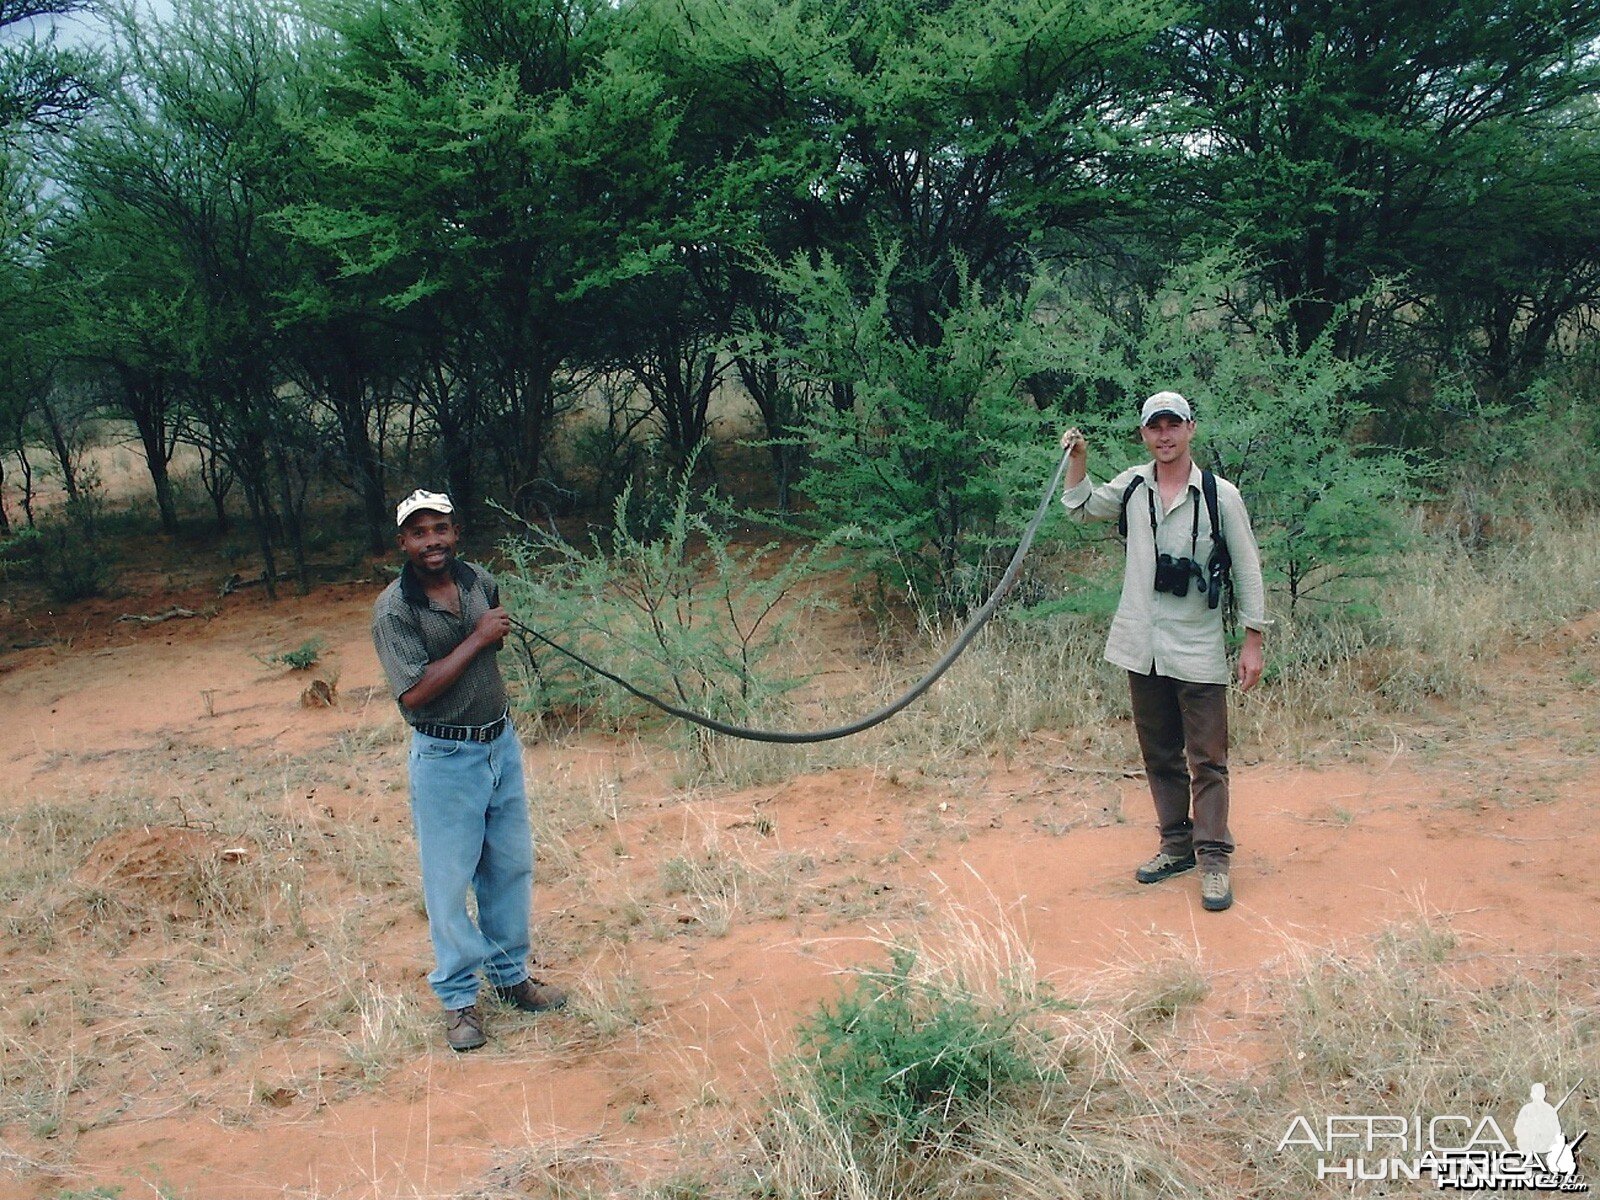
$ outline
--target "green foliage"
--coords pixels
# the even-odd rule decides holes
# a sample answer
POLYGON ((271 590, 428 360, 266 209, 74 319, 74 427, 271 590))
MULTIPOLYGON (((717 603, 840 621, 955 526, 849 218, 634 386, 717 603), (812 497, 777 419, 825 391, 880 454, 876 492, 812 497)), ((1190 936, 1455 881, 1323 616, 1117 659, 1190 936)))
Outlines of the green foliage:
POLYGON ((1466 498, 1483 506, 1482 518, 1526 516, 1529 508, 1537 512, 1579 510, 1600 503, 1600 417, 1593 398, 1600 393, 1600 348, 1590 344, 1566 361, 1542 371, 1518 394, 1501 403, 1481 402, 1470 396, 1452 410, 1441 408, 1440 420, 1449 426, 1441 436, 1466 498))
POLYGON ((342 51, 331 64, 330 111, 307 126, 323 186, 286 206, 280 217, 297 238, 338 271, 333 282, 312 280, 290 296, 296 307, 313 313, 331 302, 353 313, 381 313, 422 335, 407 340, 422 413, 440 437, 438 471, 448 471, 453 494, 476 498, 476 460, 498 464, 513 506, 527 513, 556 419, 585 388, 596 361, 615 362, 636 326, 618 289, 672 254, 654 205, 676 173, 670 143, 674 112, 653 74, 614 58, 603 63, 590 0, 522 0, 489 6, 455 0, 404 0, 350 11, 342 17, 342 51))
MULTIPOLYGON (((616 501, 612 528, 583 547, 530 526, 501 545, 512 569, 502 575, 502 601, 517 618, 651 693, 709 715, 738 722, 770 715, 785 695, 805 681, 779 653, 791 644, 790 630, 822 602, 802 588, 827 549, 823 544, 788 553, 774 543, 741 548, 711 500, 696 495, 691 480, 696 461, 693 456, 660 497, 664 502, 653 533, 642 533, 631 484, 616 501)), ((615 717, 637 705, 612 683, 595 677, 561 656, 530 643, 529 705, 542 712, 600 707, 615 717)))
MULTIPOLYGON (((1181 13, 1178 4, 1116 0, 1088 6, 1065 0, 960 0, 945 4, 883 0, 869 8, 841 0, 759 0, 741 5, 674 3, 640 6, 661 23, 645 25, 641 45, 655 55, 665 44, 670 78, 686 91, 685 121, 722 139, 714 193, 736 209, 756 200, 765 249, 783 256, 799 238, 808 251, 848 258, 874 243, 899 245, 904 267, 894 282, 898 330, 912 342, 931 343, 943 314, 958 305, 968 276, 991 287, 1020 274, 1024 249, 1041 231, 1082 226, 1105 197, 1095 168, 1136 134, 1120 117, 1153 95, 1148 46, 1181 13)), ((870 278, 872 265, 850 261, 846 267, 870 278)))
POLYGON ((1282 584, 1291 609, 1311 596, 1349 597, 1332 584, 1372 574, 1404 544, 1403 502, 1411 493, 1415 472, 1403 455, 1366 442, 1372 410, 1364 396, 1385 377, 1385 366, 1371 359, 1339 357, 1330 332, 1315 338, 1304 351, 1289 350, 1272 332, 1271 313, 1238 306, 1249 272, 1229 255, 1215 254, 1177 268, 1159 289, 1118 322, 1064 296, 1060 338, 1079 348, 1071 371, 1084 385, 1116 398, 1088 422, 1112 448, 1102 478, 1142 455, 1135 448, 1136 405, 1142 397, 1163 388, 1180 391, 1194 403, 1199 427, 1195 457, 1241 487, 1258 537, 1268 581, 1282 584))
POLYGON ((37 526, 26 526, 16 530, 9 536, 0 541, 0 563, 8 567, 34 562, 45 552, 45 536, 37 526))
POLYGON ((8 143, 27 131, 38 135, 62 132, 90 106, 103 67, 96 54, 77 38, 58 38, 53 19, 85 7, 74 0, 10 0, 0 8, 0 27, 6 39, 0 50, 0 133, 8 143))
POLYGON ((101 595, 111 583, 113 575, 103 530, 104 504, 96 489, 91 487, 81 491, 78 498, 66 501, 60 513, 39 521, 38 530, 42 548, 37 561, 47 594, 55 601, 64 603, 101 595))
POLYGON ((1592 215, 1592 198, 1600 184, 1600 109, 1589 99, 1569 105, 1538 121, 1524 121, 1498 131, 1494 149, 1450 188, 1448 219, 1424 222, 1411 276, 1424 308, 1417 328, 1434 359, 1464 366, 1487 395, 1502 400, 1530 386, 1544 368, 1577 351, 1582 358, 1582 345, 1563 335, 1600 301, 1600 265, 1596 261, 1597 240, 1592 215))
MULTIPOLYGON (((61 137, 10 140, 0 156, 0 302, 14 318, 0 334, 0 446, 11 457, 42 437, 27 418, 64 389, 136 423, 168 531, 179 526, 165 466, 182 442, 204 450, 220 522, 224 479, 236 479, 259 538, 269 590, 284 552, 308 579, 302 515, 324 481, 353 488, 380 536, 394 473, 440 479, 469 506, 489 491, 523 515, 546 503, 607 503, 635 469, 636 434, 646 427, 677 463, 715 430, 720 384, 739 378, 771 454, 782 506, 802 474, 819 530, 854 527, 859 566, 947 612, 981 595, 1050 451, 1039 414, 1067 378, 1072 418, 1168 381, 1204 400, 1215 460, 1251 486, 1293 602, 1360 572, 1407 470, 1375 440, 1428 451, 1451 437, 1420 393, 1461 369, 1485 416, 1564 411, 1534 391, 1541 371, 1592 342, 1600 253, 1585 206, 1600 177, 1594 6, 1483 0, 1439 11, 1392 3, 1307 8, 1280 0, 1183 5, 1164 0, 880 0, 630 0, 397 0, 376 5, 275 6, 259 0, 108 5, 103 94, 83 121, 56 123, 0 78, 0 105, 61 137), (593 488, 575 501, 550 468, 562 419, 601 379, 628 392, 628 409, 588 435, 593 488), (1189 282, 1159 283, 1169 258, 1228 277, 1197 300, 1189 282), (1417 375, 1382 391, 1365 350, 1376 345, 1417 375), (1059 303, 1039 305, 1039 262, 1072 272, 1059 303), (1210 248, 1235 238, 1253 257, 1222 272, 1210 248), (1278 433, 1293 398, 1308 434, 1291 446, 1278 433), (1105 338, 1078 311, 1098 311, 1113 333, 1105 338), (1062 366, 1081 339, 1082 370, 1062 366)), ((87 73, 72 69, 46 98, 80 100, 87 73)), ((46 38, 9 60, 65 62, 46 38)))
POLYGON ((295 649, 268 655, 262 661, 269 664, 281 664, 292 670, 301 671, 307 670, 319 663, 325 643, 320 636, 314 636, 295 649))
MULTIPOLYGON (((1220 236, 1237 237, 1261 259, 1259 279, 1277 305, 1278 328, 1302 351, 1332 333, 1342 354, 1359 352, 1390 319, 1403 316, 1409 296, 1403 287, 1373 292, 1388 277, 1454 267, 1464 256, 1510 267, 1519 223, 1536 225, 1529 241, 1571 250, 1565 215, 1547 209, 1526 191, 1529 181, 1549 182, 1549 163, 1564 156, 1551 145, 1528 151, 1530 132, 1552 133, 1557 141, 1593 140, 1592 98, 1600 84, 1600 62, 1586 50, 1600 33, 1600 11, 1591 5, 1551 5, 1539 0, 1478 0, 1442 7, 1382 2, 1307 6, 1294 0, 1219 0, 1195 7, 1168 45, 1173 96, 1180 97, 1166 185, 1194 206, 1190 250, 1220 236)), ((1482 294, 1491 307, 1503 297, 1492 288, 1482 294)), ((1514 295, 1522 280, 1500 280, 1514 295)), ((1592 239, 1580 258, 1593 263, 1592 239)), ((1560 286, 1559 271, 1541 282, 1560 286)))
POLYGON ((896 946, 888 970, 863 972, 854 989, 833 1005, 826 1005, 799 1028, 799 1060, 815 1089, 823 1115, 835 1125, 864 1136, 905 1143, 959 1122, 963 1116, 994 1101, 1007 1087, 1038 1079, 1038 1070, 1020 1049, 1019 1014, 988 1009, 975 998, 916 979, 916 954, 896 946))
POLYGON ((301 523, 311 473, 316 471, 323 443, 313 409, 285 385, 280 363, 287 346, 273 318, 294 257, 268 218, 306 178, 305 157, 294 124, 321 103, 312 82, 307 27, 251 0, 175 0, 158 14, 129 3, 107 7, 108 41, 121 69, 96 116, 78 131, 65 165, 76 217, 61 260, 72 286, 74 344, 134 417, 151 460, 170 454, 178 423, 170 405, 182 393, 186 434, 215 452, 240 482, 255 522, 268 595, 276 594, 277 554, 289 550, 303 586, 309 586, 301 523))
POLYGON ((877 576, 880 587, 898 589, 945 612, 980 602, 1027 518, 1054 459, 1045 417, 1026 396, 1026 381, 1057 358, 1054 346, 1038 324, 1035 297, 987 299, 975 281, 963 280, 958 306, 940 317, 938 339, 920 344, 895 331, 891 287, 902 260, 893 247, 879 260, 869 293, 858 298, 841 266, 829 256, 814 267, 798 259, 774 272, 800 312, 800 343, 794 354, 814 378, 829 382, 849 402, 815 408, 807 430, 810 462, 798 487, 813 504, 812 522, 854 552, 858 567, 877 576))

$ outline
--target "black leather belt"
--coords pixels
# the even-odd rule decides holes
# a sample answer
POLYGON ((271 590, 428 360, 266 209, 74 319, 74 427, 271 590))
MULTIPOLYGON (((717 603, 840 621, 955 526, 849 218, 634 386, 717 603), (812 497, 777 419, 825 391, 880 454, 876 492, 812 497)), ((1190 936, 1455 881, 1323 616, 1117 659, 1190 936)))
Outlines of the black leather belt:
POLYGON ((435 724, 417 724, 413 726, 416 731, 429 736, 442 739, 483 743, 492 742, 501 735, 507 724, 507 717, 503 716, 495 721, 482 726, 466 726, 435 724))

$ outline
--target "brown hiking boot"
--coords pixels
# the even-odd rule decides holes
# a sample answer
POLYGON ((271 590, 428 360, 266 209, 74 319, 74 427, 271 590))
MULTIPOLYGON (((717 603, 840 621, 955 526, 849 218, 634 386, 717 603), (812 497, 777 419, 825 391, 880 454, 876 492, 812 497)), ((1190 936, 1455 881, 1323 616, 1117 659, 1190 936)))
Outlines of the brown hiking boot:
POLYGON ((494 993, 502 1003, 527 1013, 540 1013, 559 1009, 567 1005, 568 997, 563 990, 530 977, 515 985, 493 987, 494 993))
POLYGON ((446 1036, 450 1048, 457 1052, 471 1051, 483 1046, 487 1041, 481 1016, 475 1004, 460 1009, 448 1010, 446 1036))

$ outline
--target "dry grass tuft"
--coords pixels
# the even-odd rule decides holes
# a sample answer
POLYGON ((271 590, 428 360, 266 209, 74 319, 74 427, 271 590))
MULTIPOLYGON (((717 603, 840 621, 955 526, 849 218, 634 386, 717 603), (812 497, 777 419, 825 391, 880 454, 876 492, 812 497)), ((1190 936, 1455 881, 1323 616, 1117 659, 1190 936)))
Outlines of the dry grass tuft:
POLYGON ((254 1102, 239 1109, 236 1097, 252 1094, 255 1065, 281 1038, 295 1038, 327 1064, 328 1080, 307 1083, 323 1095, 370 1085, 417 1053, 436 1031, 420 1009, 421 986, 398 983, 378 968, 373 955, 406 907, 410 832, 401 824, 351 812, 343 819, 316 797, 320 788, 353 809, 371 755, 389 752, 351 738, 330 755, 307 758, 273 753, 264 764, 244 752, 170 743, 124 755, 124 785, 85 793, 74 805, 22 802, 0 815, 0 919, 14 949, 6 968, 22 1004, 7 1005, 0 1019, 0 1044, 6 1048, 0 1121, 67 1144, 82 1130, 157 1106, 207 1105, 229 1120, 250 1120, 254 1102), (126 1090, 131 1079, 148 1081, 137 1095, 126 1090))

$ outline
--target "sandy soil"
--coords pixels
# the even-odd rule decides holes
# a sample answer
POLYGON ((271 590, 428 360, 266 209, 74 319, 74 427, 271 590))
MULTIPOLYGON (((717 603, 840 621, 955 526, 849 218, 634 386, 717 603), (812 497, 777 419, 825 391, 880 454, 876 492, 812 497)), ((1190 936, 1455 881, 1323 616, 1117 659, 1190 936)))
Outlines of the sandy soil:
POLYGON ((530 740, 525 753, 537 803, 562 833, 545 847, 538 899, 540 973, 574 990, 577 1012, 532 1020, 495 1012, 489 1050, 460 1057, 443 1050, 424 978, 429 956, 411 875, 400 730, 367 641, 375 576, 268 603, 255 588, 218 598, 214 586, 139 580, 127 594, 54 612, 13 612, 0 643, 0 813, 123 802, 132 795, 159 817, 98 838, 61 885, 118 898, 130 935, 111 945, 87 923, 42 951, 13 936, 1 955, 11 1005, 38 1004, 42 1016, 5 1026, 7 1063, 59 1061, 40 1042, 67 1040, 85 1057, 116 1051, 115 1063, 51 1090, 60 1121, 19 1120, 0 1130, 0 1197, 50 1197, 123 1187, 125 1197, 396 1197, 496 1195, 530 1164, 574 1189, 663 1177, 754 1112, 798 1019, 840 988, 842 970, 882 958, 882 939, 952 911, 1016 928, 1044 974, 1069 993, 1100 973, 1178 955, 1208 975, 1204 1042, 1222 1070, 1247 1060, 1263 1015, 1250 998, 1302 948, 1343 945, 1418 913, 1445 918, 1471 952, 1514 958, 1594 947, 1597 930, 1595 692, 1573 690, 1551 662, 1600 640, 1600 614, 1575 623, 1543 646, 1511 646, 1489 674, 1498 684, 1476 708, 1397 722, 1385 745, 1344 747, 1321 764, 1248 760, 1235 766, 1236 907, 1221 915, 1201 911, 1195 877, 1139 888, 1130 870, 1152 847, 1148 799, 1131 763, 1075 761, 1048 730, 1007 756, 932 772, 840 768, 737 791, 679 789, 672 755, 652 738, 530 740), (309 851, 299 957, 276 960, 207 916, 174 880, 202 860, 222 873, 289 846, 342 837, 371 861, 331 872, 338 848, 309 851), (149 963, 171 972, 173 1006, 207 1004, 175 963, 192 928, 197 963, 235 952, 281 1021, 267 1030, 241 1007, 236 1038, 224 1023, 209 1052, 173 1052, 153 1033, 130 1045, 106 1040, 107 1023, 152 1029, 149 963), (293 1015, 330 972, 418 1018, 423 1033, 363 1073, 350 1065, 361 1021, 380 1019, 356 1004, 326 1026, 293 1015), (746 864, 745 896, 720 908, 663 873, 697 861, 746 864), (254 795, 294 837, 263 847, 229 795, 254 795), (314 673, 260 661, 316 634, 327 647, 314 673), (362 921, 360 939, 330 968, 309 966, 342 922, 362 921), (331 707, 301 703, 312 674, 335 684, 331 707), (140 621, 178 607, 200 615, 140 621))

